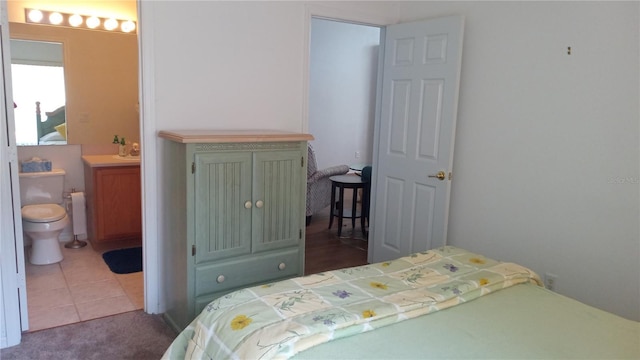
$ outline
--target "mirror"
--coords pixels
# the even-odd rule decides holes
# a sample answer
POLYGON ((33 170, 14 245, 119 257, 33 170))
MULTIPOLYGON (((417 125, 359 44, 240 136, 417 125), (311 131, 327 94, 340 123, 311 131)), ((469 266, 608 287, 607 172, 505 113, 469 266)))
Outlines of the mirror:
POLYGON ((67 145, 66 136, 65 97, 63 47, 63 43, 19 40, 13 39, 11 43, 11 68, 13 84, 14 115, 16 130, 16 145, 67 145))
MULTIPOLYGON (((66 144, 111 144, 114 134, 124 137, 130 142, 140 142, 138 107, 138 54, 136 34, 115 33, 100 31, 11 22, 9 25, 12 59, 14 50, 14 40, 23 41, 15 44, 36 43, 52 46, 56 44, 61 51, 62 64, 56 65, 63 79, 54 81, 64 84, 63 90, 53 90, 59 94, 57 98, 46 103, 42 99, 40 108, 42 121, 47 120, 47 115, 65 118, 65 129, 47 132, 40 135, 52 133, 51 137, 56 137, 54 133, 66 134, 66 144)), ((29 79, 21 76, 13 76, 13 89, 37 89, 50 86, 50 81, 42 78, 29 79)), ((31 117, 32 124, 36 124, 36 101, 28 100, 33 105, 16 101, 17 108, 28 113, 19 119, 16 114, 16 138, 23 138, 22 130, 19 130, 18 121, 22 122, 31 117)), ((34 144, 38 139, 38 135, 29 135, 25 136, 31 140, 20 141, 23 145, 34 144)), ((44 67, 54 67, 51 62, 44 67)), ((59 143, 63 140, 47 140, 59 143)))

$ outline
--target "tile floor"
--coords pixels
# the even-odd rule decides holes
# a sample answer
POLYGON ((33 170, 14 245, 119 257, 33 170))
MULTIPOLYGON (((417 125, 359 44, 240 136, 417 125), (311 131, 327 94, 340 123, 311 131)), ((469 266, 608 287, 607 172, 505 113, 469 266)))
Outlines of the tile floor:
POLYGON ((143 272, 128 274, 118 274, 112 273, 102 258, 102 251, 95 251, 90 243, 81 249, 69 249, 62 247, 64 258, 62 262, 49 265, 33 265, 28 262, 28 251, 25 252, 27 296, 29 319, 29 331, 34 331, 140 309, 144 308, 143 272))

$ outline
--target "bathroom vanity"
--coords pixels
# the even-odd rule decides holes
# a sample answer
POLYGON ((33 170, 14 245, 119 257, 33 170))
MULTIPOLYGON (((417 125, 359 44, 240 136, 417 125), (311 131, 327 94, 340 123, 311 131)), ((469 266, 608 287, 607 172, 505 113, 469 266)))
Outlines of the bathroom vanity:
POLYGON ((100 242, 118 240, 141 239, 142 233, 141 208, 141 191, 140 162, 139 157, 120 157, 116 155, 87 155, 82 157, 85 167, 85 193, 87 204, 89 240, 100 242))
POLYGON ((181 330, 212 300, 234 290, 254 284, 266 283, 303 274, 307 155, 307 141, 312 139, 312 135, 270 131, 161 131, 164 167, 162 174, 163 193, 159 206, 162 210, 164 268, 168 270, 161 280, 165 288, 167 308, 164 318, 177 330, 181 330))

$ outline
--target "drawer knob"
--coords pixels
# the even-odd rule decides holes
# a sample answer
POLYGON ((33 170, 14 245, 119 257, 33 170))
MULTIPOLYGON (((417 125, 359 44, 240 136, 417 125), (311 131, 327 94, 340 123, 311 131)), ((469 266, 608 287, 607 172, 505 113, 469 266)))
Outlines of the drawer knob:
POLYGON ((250 209, 252 206, 252 205, 251 201, 246 201, 244 205, 244 206, 246 209, 250 209))
POLYGON ((225 281, 225 276, 223 275, 219 275, 216 280, 218 282, 216 283, 221 283, 225 281))
POLYGON ((283 262, 278 265, 279 270, 284 270, 286 268, 286 264, 283 262))
POLYGON ((265 203, 261 200, 258 200, 256 203, 256 207, 258 208, 262 208, 264 204, 265 203))

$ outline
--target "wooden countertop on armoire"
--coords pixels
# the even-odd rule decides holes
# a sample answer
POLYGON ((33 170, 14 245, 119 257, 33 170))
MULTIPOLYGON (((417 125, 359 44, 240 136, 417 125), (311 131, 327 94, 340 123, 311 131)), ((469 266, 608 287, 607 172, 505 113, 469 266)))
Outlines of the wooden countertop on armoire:
POLYGON ((175 142, 184 143, 236 143, 259 142, 278 142, 301 141, 306 141, 315 139, 311 134, 271 130, 168 130, 159 132, 158 136, 175 142))

